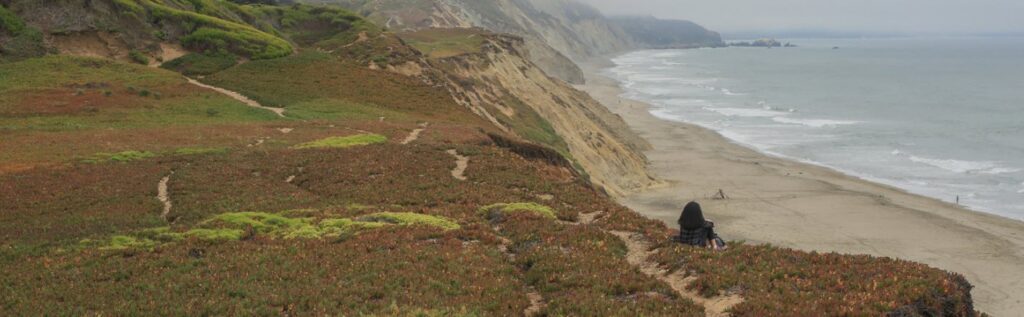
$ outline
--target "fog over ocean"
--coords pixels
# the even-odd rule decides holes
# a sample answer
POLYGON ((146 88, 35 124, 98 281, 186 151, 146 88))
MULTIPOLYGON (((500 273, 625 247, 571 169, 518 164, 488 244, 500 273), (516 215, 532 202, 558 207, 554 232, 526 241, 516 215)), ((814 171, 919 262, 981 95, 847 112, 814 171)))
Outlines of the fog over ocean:
POLYGON ((961 204, 973 209, 1024 221, 1024 38, 1015 37, 973 38, 910 38, 822 40, 781 40, 796 43, 799 48, 735 48, 637 51, 613 59, 617 65, 605 72, 622 83, 626 97, 652 103, 652 114, 665 119, 691 123, 713 129, 740 144, 771 154, 831 167, 851 175, 895 186, 912 192, 952 202, 959 196, 961 204))

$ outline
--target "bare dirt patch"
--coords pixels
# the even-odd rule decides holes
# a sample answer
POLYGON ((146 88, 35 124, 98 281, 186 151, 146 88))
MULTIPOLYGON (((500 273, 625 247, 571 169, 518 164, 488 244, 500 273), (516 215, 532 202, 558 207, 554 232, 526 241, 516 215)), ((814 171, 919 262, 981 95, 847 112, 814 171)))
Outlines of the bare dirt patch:
POLYGON ((452 149, 447 151, 448 154, 456 158, 456 167, 451 171, 451 175, 455 178, 459 180, 464 181, 468 178, 464 176, 465 171, 468 167, 469 158, 465 156, 460 155, 456 150, 452 149))
POLYGON ((421 123, 418 128, 417 128, 410 132, 410 133, 401 143, 402 145, 406 145, 411 143, 419 139, 420 134, 426 129, 429 124, 427 123, 421 123))

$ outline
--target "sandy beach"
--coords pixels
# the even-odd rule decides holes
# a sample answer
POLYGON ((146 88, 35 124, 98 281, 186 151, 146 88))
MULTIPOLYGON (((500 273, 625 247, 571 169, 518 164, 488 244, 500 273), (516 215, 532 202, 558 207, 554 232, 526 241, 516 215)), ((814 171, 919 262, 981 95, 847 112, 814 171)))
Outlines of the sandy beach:
POLYGON ((647 152, 651 172, 666 183, 662 186, 621 197, 621 203, 651 218, 662 220, 673 226, 683 205, 690 200, 697 200, 704 206, 705 214, 716 223, 716 230, 728 240, 744 240, 750 243, 764 243, 810 251, 846 253, 893 257, 920 262, 964 275, 976 287, 972 292, 977 310, 997 316, 1020 316, 1024 310, 1024 222, 967 210, 950 203, 908 193, 899 189, 859 179, 825 168, 769 156, 733 143, 713 131, 693 125, 662 120, 651 115, 646 104, 620 98, 622 92, 617 82, 600 74, 600 70, 612 65, 606 59, 583 64, 588 84, 577 86, 623 118, 637 133, 650 142, 653 148, 647 152), (720 189, 728 199, 714 199, 720 189))

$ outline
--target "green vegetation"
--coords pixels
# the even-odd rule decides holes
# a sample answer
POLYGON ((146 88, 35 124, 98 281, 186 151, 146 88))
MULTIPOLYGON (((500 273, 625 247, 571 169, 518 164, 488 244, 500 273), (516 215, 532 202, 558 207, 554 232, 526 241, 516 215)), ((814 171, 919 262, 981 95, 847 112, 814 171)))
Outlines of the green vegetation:
POLYGON ((219 154, 226 154, 229 150, 223 147, 215 148, 195 148, 189 147, 187 148, 179 148, 174 151, 174 155, 196 155, 219 154))
POLYGON ((137 151, 122 151, 124 152, 112 153, 97 153, 82 160, 82 162, 87 163, 119 162, 123 163, 133 161, 141 160, 149 158, 157 157, 158 155, 151 152, 137 151))
POLYGON ((172 70, 189 76, 198 75, 209 75, 234 66, 237 62, 237 58, 230 54, 206 53, 208 54, 198 53, 191 53, 167 62, 161 65, 162 68, 172 70))
POLYGON ((342 137, 331 137, 297 145, 293 148, 300 149, 325 148, 346 148, 356 146, 361 146, 384 143, 387 142, 387 137, 376 134, 361 134, 357 135, 342 137))
POLYGON ((293 48, 287 41, 275 36, 256 29, 251 26, 198 13, 174 8, 147 0, 136 0, 146 7, 154 18, 195 26, 188 35, 181 38, 182 44, 189 48, 213 54, 235 53, 255 60, 262 59, 271 59, 287 56, 292 53, 293 48))
POLYGON ((144 54, 142 52, 135 50, 133 50, 129 52, 129 58, 134 62, 138 64, 144 65, 148 65, 150 61, 148 57, 144 54))
POLYGON ((424 54, 432 58, 444 58, 480 52, 485 40, 485 31, 472 29, 426 29, 414 32, 401 33, 399 36, 408 43, 424 54))
POLYGON ((460 225, 450 220, 439 217, 428 215, 412 213, 404 213, 385 212, 367 215, 357 218, 359 221, 384 223, 400 225, 420 225, 436 227, 446 230, 452 230, 459 229, 460 225))
POLYGON ((481 208, 480 212, 486 218, 493 221, 514 213, 527 213, 537 215, 546 218, 553 219, 557 218, 556 213, 550 207, 534 203, 499 203, 486 206, 481 208))
POLYGON ((0 4, 0 38, 3 38, 5 34, 10 36, 5 43, 0 44, 0 63, 14 61, 43 55, 48 51, 44 46, 44 38, 42 33, 37 29, 26 26, 25 22, 10 10, 0 4))
POLYGON ((25 29, 25 25, 23 21, 15 14, 0 4, 0 31, 4 31, 10 34, 15 35, 19 35, 25 29))
MULTIPOLYGON (((443 217, 412 213, 381 212, 362 216, 355 218, 327 218, 318 221, 314 218, 295 218, 277 214, 258 212, 239 212, 221 214, 199 223, 196 228, 181 232, 172 231, 168 226, 141 230, 131 235, 115 235, 103 244, 96 246, 99 250, 124 250, 128 249, 151 250, 162 244, 179 242, 191 238, 209 242, 225 242, 257 237, 291 239, 313 239, 350 237, 363 231, 383 228, 394 225, 401 226, 420 226, 437 228, 446 231, 460 229, 460 225, 453 221, 443 217)), ((95 246, 94 241, 86 239, 82 244, 86 246, 95 246)))
MULTIPOLYGON (((307 6, 251 6, 216 0, 114 0, 120 15, 96 19, 111 28, 142 21, 159 27, 140 31, 173 42, 178 35, 192 36, 192 47, 204 50, 165 67, 187 74, 208 73, 203 82, 247 95, 267 105, 287 107, 290 118, 281 119, 212 91, 191 85, 175 72, 100 59, 54 56, 4 63, 0 70, 0 197, 4 197, 0 221, 0 315, 117 315, 127 311, 140 315, 299 315, 404 316, 435 315, 506 316, 522 314, 536 291, 547 305, 538 314, 552 316, 703 316, 703 308, 678 295, 669 285, 640 272, 626 260, 627 245, 610 231, 632 232, 652 243, 651 255, 664 269, 693 273, 699 293, 740 292, 747 301, 732 309, 735 316, 800 315, 969 315, 969 285, 957 275, 913 263, 859 256, 813 254, 767 246, 736 245, 728 252, 716 253, 664 243, 672 233, 665 225, 632 212, 588 185, 556 152, 501 132, 430 81, 367 68, 368 62, 401 63, 417 55, 403 42, 345 11, 307 6), (264 44, 285 38, 302 47, 301 53, 235 65, 239 55, 272 53, 281 47, 264 44), (470 182, 453 181, 451 148, 471 157, 470 182), (409 145, 350 146, 386 142, 385 136, 404 135, 426 121, 429 125, 417 142, 409 145), (167 215, 153 192, 166 175, 173 207, 167 215), (571 220, 601 210, 594 223, 575 225, 553 219, 571 220), (84 157, 118 164, 68 164, 84 157), (317 150, 300 150, 307 145, 324 146, 317 150), (138 149, 111 154, 112 149, 138 149)), ((558 148, 559 140, 547 122, 521 102, 502 101, 518 114, 497 119, 533 141, 558 148)), ((389 9, 430 10, 430 1, 373 1, 389 9)), ((455 50, 469 49, 468 37, 439 38, 455 50)), ((450 76, 430 61, 422 76, 450 76)), ((60 2, 30 2, 49 9, 60 2)))

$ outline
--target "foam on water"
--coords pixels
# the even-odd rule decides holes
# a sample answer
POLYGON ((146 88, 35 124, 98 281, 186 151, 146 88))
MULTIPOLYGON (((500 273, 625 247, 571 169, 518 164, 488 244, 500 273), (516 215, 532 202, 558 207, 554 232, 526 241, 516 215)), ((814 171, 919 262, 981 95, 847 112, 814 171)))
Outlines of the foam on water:
POLYGON ((858 121, 840 120, 816 119, 800 119, 785 117, 773 117, 772 120, 776 122, 788 124, 793 124, 805 126, 815 128, 834 127, 844 125, 853 125, 859 123, 858 121))
POLYGON ((776 111, 763 109, 741 108, 717 107, 705 107, 704 109, 718 113, 730 117, 748 117, 752 118, 763 117, 769 118, 778 116, 782 113, 776 111))
POLYGON ((751 50, 731 49, 705 50, 641 51, 620 56, 606 73, 619 80, 625 88, 623 96, 652 104, 651 113, 659 118, 699 125, 713 130, 736 143, 771 155, 832 168, 844 173, 946 201, 960 197, 961 203, 973 209, 1020 219, 1024 214, 1024 141, 1024 129, 1019 129, 1023 114, 1009 101, 1024 100, 1024 91, 1010 86, 1024 71, 1024 42, 1001 39, 976 45, 960 43, 939 45, 932 42, 851 40, 844 42, 826 42, 816 46, 812 40, 801 40, 801 48, 785 50, 751 50), (806 72, 807 61, 828 67, 806 72), (965 49, 996 46, 1011 43, 1001 49, 965 49), (840 52, 829 49, 835 45, 849 48, 840 52), (959 76, 945 75, 955 67, 959 76))

